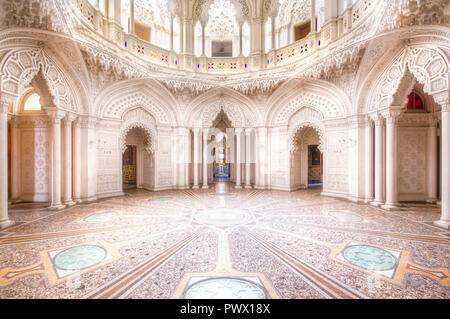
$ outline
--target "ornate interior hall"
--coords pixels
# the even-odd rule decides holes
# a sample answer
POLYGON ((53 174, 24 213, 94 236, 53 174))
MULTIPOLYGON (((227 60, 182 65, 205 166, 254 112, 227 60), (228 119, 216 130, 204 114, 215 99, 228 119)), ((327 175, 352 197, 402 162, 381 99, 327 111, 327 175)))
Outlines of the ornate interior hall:
POLYGON ((125 299, 450 299, 450 1, 441 0, 0 0, 0 299, 42 298, 125 299))

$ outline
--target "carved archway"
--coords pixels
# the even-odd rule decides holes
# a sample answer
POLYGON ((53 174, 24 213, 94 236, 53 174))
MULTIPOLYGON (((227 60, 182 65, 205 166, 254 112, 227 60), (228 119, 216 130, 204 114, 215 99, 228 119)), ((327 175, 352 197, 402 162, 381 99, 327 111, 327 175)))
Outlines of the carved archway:
POLYGON ((415 81, 423 85, 423 91, 433 97, 434 101, 441 106, 445 104, 449 97, 449 65, 447 59, 439 50, 426 47, 408 47, 396 58, 394 62, 383 72, 369 98, 369 103, 362 103, 365 107, 361 112, 366 113, 380 109, 385 109, 397 104, 403 105, 404 100, 409 89, 414 85, 415 81))
POLYGON ((1 77, 1 84, 2 100, 8 95, 12 100, 22 95, 26 86, 30 84, 40 71, 45 80, 53 100, 53 104, 59 108, 75 112, 77 112, 77 104, 73 94, 62 72, 50 58, 43 49, 36 48, 34 49, 24 49, 12 52, 7 55, 2 62, 3 67, 0 71, 1 77))
POLYGON ((154 153, 156 150, 156 144, 157 138, 156 130, 155 121, 151 115, 147 112, 141 108, 137 108, 127 112, 124 116, 125 120, 121 126, 120 131, 119 145, 122 153, 126 151, 126 139, 128 132, 134 128, 142 128, 146 133, 145 150, 150 153, 154 153))

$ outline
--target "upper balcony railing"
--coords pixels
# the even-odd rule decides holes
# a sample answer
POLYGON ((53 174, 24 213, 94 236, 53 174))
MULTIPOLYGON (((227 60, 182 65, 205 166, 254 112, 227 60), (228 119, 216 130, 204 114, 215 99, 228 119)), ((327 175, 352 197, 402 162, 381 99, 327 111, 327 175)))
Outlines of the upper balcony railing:
MULTIPOLYGON (((84 23, 103 37, 113 42, 132 53, 156 65, 172 68, 212 74, 230 74, 247 72, 256 68, 249 64, 252 59, 245 57, 214 58, 210 57, 195 57, 192 53, 189 58, 184 55, 159 47, 139 38, 135 35, 124 32, 122 28, 116 24, 110 25, 102 13, 94 8, 88 0, 77 0, 77 7, 84 23)), ((284 66, 296 62, 325 47, 335 40, 348 33, 360 24, 371 12, 374 7, 374 0, 358 0, 352 7, 347 9, 337 18, 337 22, 325 23, 319 32, 310 33, 307 37, 285 46, 268 52, 260 58, 265 63, 256 69, 284 66)))

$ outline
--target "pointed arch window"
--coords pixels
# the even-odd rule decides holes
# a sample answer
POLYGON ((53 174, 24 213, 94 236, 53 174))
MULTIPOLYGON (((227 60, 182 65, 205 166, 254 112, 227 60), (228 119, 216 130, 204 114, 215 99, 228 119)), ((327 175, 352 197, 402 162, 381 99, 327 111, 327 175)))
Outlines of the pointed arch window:
POLYGON ((37 93, 33 93, 26 97, 26 98, 23 105, 23 111, 26 112, 38 112, 42 110, 42 107, 40 101, 40 97, 37 93))

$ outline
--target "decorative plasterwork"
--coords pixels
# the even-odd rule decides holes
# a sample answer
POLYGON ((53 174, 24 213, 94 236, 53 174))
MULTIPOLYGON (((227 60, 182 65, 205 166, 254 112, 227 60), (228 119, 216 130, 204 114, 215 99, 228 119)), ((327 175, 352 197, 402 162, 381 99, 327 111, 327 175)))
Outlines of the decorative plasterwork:
POLYGON ((299 146, 297 142, 297 136, 299 132, 306 127, 310 127, 317 131, 319 138, 319 145, 318 147, 321 152, 325 152, 326 148, 325 129, 322 124, 314 119, 302 119, 293 126, 289 128, 288 134, 289 148, 291 153, 296 152, 299 146))
POLYGON ((206 28, 206 32, 212 40, 223 41, 228 40, 232 40, 232 37, 239 35, 239 28, 237 24, 236 17, 236 10, 234 4, 229 0, 214 0, 210 7, 208 11, 209 17, 208 22, 206 28))
MULTIPOLYGON (((167 0, 154 0, 150 1, 146 0, 134 0, 134 4, 135 20, 147 25, 162 28, 166 30, 170 27, 169 13, 167 0)), ((127 18, 130 14, 130 0, 122 0, 121 7, 124 14, 127 18)))
MULTIPOLYGON (((49 31, 53 31, 66 33, 70 33, 67 20, 68 21, 73 19, 65 19, 66 15, 62 14, 57 6, 58 2, 67 2, 64 0, 45 0, 47 1, 37 0, 20 1, 10 0, 2 0, 0 14, 0 29, 5 28, 21 27, 39 29, 49 31)), ((67 8, 63 3, 63 7, 67 8)))
POLYGON ((142 128, 146 133, 145 150, 150 153, 154 153, 156 149, 156 144, 157 138, 155 120, 148 112, 141 108, 136 108, 127 112, 123 117, 123 122, 120 129, 120 137, 119 143, 122 153, 126 151, 126 139, 128 132, 134 128, 142 128))
POLYGON ((290 23, 294 24, 310 20, 311 16, 311 0, 279 0, 280 6, 278 12, 279 27, 287 25, 290 23))
POLYGON ((1 91, 12 96, 19 97, 24 91, 25 87, 34 79, 37 74, 41 71, 43 76, 47 83, 48 87, 53 99, 53 103, 59 108, 77 112, 77 109, 70 87, 64 77, 62 72, 48 56, 43 49, 35 48, 37 49, 21 49, 10 53, 6 58, 2 64, 1 73, 1 91))
POLYGON ((448 71, 449 67, 446 58, 438 50, 426 47, 408 47, 403 53, 396 58, 393 64, 388 67, 383 73, 368 104, 369 108, 361 111, 368 112, 378 109, 390 108, 395 103, 400 104, 401 108, 404 101, 399 100, 397 93, 398 90, 405 91, 401 86, 412 87, 416 80, 423 85, 424 92, 432 96, 435 102, 442 106, 449 98, 449 75, 448 71), (406 81, 401 81, 406 77, 406 81), (414 75, 414 79, 410 74, 414 75))
POLYGON ((292 115, 305 106, 310 106, 317 110, 321 110, 322 114, 324 114, 325 118, 338 118, 343 116, 341 109, 334 101, 322 95, 316 94, 309 92, 304 92, 294 98, 288 103, 278 111, 273 121, 273 125, 287 125, 292 115))
POLYGON ((384 10, 380 10, 383 17, 377 28, 377 32, 381 32, 407 26, 428 25, 450 25, 450 16, 448 13, 450 9, 450 2, 446 0, 420 0, 416 1, 406 0, 391 0, 383 3, 384 10))
POLYGON ((125 112, 130 109, 137 107, 141 107, 151 113, 155 118, 158 124, 171 124, 169 117, 166 112, 162 107, 158 105, 152 100, 150 96, 140 91, 135 92, 125 95, 111 103, 106 105, 106 108, 102 112, 102 117, 109 118, 113 118, 120 119, 125 112))
POLYGON ((223 96, 215 102, 212 103, 202 111, 201 115, 200 115, 202 126, 208 128, 213 126, 213 122, 221 111, 223 110, 224 112, 230 120, 233 127, 237 128, 244 127, 250 127, 255 125, 244 115, 243 109, 230 101, 226 100, 223 96))

